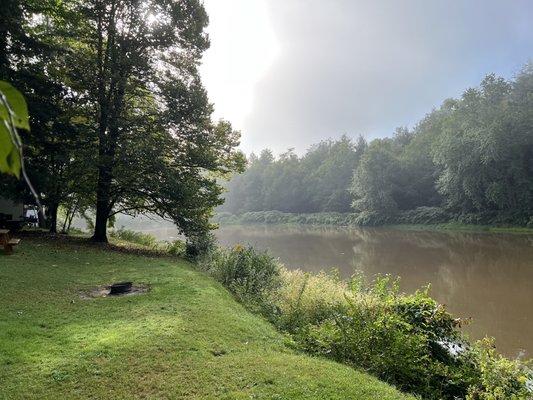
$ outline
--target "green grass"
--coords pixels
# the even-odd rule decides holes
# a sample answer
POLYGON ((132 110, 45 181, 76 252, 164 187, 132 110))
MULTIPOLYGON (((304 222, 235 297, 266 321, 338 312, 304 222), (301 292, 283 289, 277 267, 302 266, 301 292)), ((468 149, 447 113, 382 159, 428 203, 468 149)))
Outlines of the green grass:
POLYGON ((366 374, 327 360, 306 356, 291 349, 290 341, 262 319, 244 310, 221 285, 194 269, 188 262, 175 259, 128 254, 79 243, 24 238, 13 256, 0 255, 0 399, 269 399, 412 399, 366 374), (144 295, 110 298, 82 299, 79 292, 120 280, 130 280, 151 285, 151 291, 144 295))

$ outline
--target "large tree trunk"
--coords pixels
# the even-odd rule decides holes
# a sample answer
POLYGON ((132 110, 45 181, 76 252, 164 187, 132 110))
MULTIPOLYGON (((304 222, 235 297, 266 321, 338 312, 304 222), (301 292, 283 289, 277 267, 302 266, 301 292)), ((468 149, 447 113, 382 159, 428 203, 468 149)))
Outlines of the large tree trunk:
POLYGON ((100 127, 99 159, 100 163, 99 170, 97 188, 97 200, 95 230, 92 240, 96 242, 107 242, 107 223, 113 206, 113 202, 111 198, 111 193, 114 167, 116 162, 115 158, 119 137, 119 129, 118 120, 122 110, 123 101, 125 89, 125 78, 123 78, 117 83, 117 87, 112 103, 110 113, 105 109, 108 130, 106 136, 105 126, 100 127))
POLYGON ((107 224, 113 205, 111 198, 111 193, 114 167, 116 162, 115 157, 119 134, 119 119, 122 113, 123 102, 127 79, 129 71, 124 63, 122 50, 115 40, 116 30, 116 5, 113 1, 111 8, 108 23, 107 41, 104 46, 103 20, 101 16, 97 23, 98 41, 98 69, 99 73, 98 90, 99 116, 98 120, 99 152, 99 163, 95 228, 92 240, 96 242, 107 242, 107 224))
POLYGON ((49 232, 54 234, 57 233, 57 222, 58 204, 51 204, 49 208, 49 232))
POLYGON ((107 222, 108 218, 105 212, 101 210, 102 209, 97 205, 97 211, 95 225, 94 233, 92 237, 92 241, 102 243, 108 243, 107 234, 107 222))
POLYGON ((110 193, 112 176, 111 173, 111 168, 107 166, 100 166, 99 171, 97 189, 97 193, 96 216, 94 233, 92 239, 93 241, 97 242, 108 243, 107 234, 107 226, 110 209, 110 193))
POLYGON ((44 211, 43 209, 39 209, 38 214, 38 227, 42 229, 46 229, 46 222, 47 220, 45 216, 44 211))

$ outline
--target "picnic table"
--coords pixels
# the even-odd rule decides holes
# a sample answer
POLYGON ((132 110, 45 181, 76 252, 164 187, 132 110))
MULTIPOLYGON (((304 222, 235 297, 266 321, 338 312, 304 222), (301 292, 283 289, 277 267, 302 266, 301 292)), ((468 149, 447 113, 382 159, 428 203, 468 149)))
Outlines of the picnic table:
POLYGON ((9 255, 13 253, 13 247, 19 244, 20 243, 20 239, 11 238, 9 234, 10 231, 5 229, 0 229, 0 244, 4 249, 5 254, 9 255))

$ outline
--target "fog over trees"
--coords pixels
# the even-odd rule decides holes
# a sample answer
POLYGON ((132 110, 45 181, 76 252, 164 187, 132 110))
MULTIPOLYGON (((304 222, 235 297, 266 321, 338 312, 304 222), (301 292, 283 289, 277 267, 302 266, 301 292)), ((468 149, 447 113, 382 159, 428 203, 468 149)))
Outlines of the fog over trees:
POLYGON ((276 158, 270 150, 264 150, 258 155, 250 154, 246 172, 233 178, 227 186, 226 202, 219 210, 238 214, 243 212, 275 210, 294 213, 325 212, 354 212, 358 224, 376 224, 394 222, 440 222, 453 219, 473 223, 513 223, 525 225, 532 222, 530 218, 533 213, 533 65, 528 63, 512 81, 490 74, 477 87, 465 90, 460 98, 445 100, 441 106, 429 113, 411 129, 398 128, 390 138, 376 139, 368 143, 361 137, 354 140, 344 136, 337 140, 323 141, 313 146, 300 158, 291 149, 276 158))

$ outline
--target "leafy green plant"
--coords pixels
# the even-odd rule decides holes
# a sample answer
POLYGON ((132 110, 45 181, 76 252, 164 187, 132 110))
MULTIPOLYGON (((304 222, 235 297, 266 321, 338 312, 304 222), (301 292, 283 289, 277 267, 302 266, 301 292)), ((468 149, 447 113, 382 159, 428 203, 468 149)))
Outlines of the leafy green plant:
POLYGON ((277 310, 266 315, 278 328, 290 334, 299 348, 307 352, 327 357, 368 371, 405 391, 419 395, 426 399, 450 399, 465 398, 470 392, 471 400, 527 399, 526 370, 523 363, 506 359, 478 344, 471 345, 458 330, 463 321, 453 317, 444 307, 429 296, 429 287, 409 295, 400 293, 398 280, 388 276, 379 276, 368 283, 361 274, 356 274, 350 282, 343 281, 333 274, 312 274, 281 269, 281 283, 268 298, 270 308, 260 310, 277 310))
POLYGON ((353 225, 355 217, 354 213, 326 212, 302 214, 289 213, 277 211, 255 211, 253 212, 248 212, 236 215, 226 212, 217 213, 214 218, 215 222, 226 225, 235 224, 300 224, 313 225, 336 226, 346 226, 353 225))
POLYGON ((20 137, 16 128, 29 130, 29 117, 26 102, 22 94, 7 82, 0 81, 0 172, 11 174, 20 177, 20 173, 22 168, 22 145, 20 137))
MULTIPOLYGON (((449 393, 457 394, 465 391, 468 384, 460 381, 458 386, 455 377, 456 371, 437 357, 432 345, 439 346, 436 339, 441 337, 451 340, 454 336, 454 319, 423 291, 411 296, 399 294, 398 281, 388 276, 377 277, 371 284, 366 284, 359 274, 349 283, 340 281, 337 277, 325 274, 316 275, 288 272, 284 275, 283 287, 278 294, 280 314, 275 321, 280 328, 292 334, 298 345, 305 351, 324 356, 367 370, 384 380, 394 384, 406 391, 413 392, 432 399, 453 398, 449 393), (435 328, 441 326, 453 328, 448 330, 434 332, 435 328), (441 382, 443 378, 448 386, 444 388, 441 382)), ((453 362, 452 358, 445 358, 445 362, 453 362)), ((447 353, 441 347, 441 353, 447 353)))
POLYGON ((390 223, 395 220, 391 216, 387 214, 383 214, 375 211, 362 211, 358 213, 354 221, 356 225, 367 226, 373 226, 384 225, 390 223))
POLYGON ((0 81, 0 172, 10 174, 20 178, 21 173, 38 206, 41 217, 44 219, 44 215, 38 194, 31 183, 25 170, 22 149, 22 143, 19 135, 17 129, 30 130, 29 121, 29 115, 26 102, 22 94, 10 84, 4 81, 0 81))
POLYGON ((401 212, 397 219, 397 223, 416 224, 436 224, 450 221, 452 216, 441 207, 428 207, 424 206, 422 207, 418 207, 414 209, 401 212))
POLYGON ((481 374, 479 382, 469 388, 468 393, 467 400, 510 400, 529 399, 533 398, 533 371, 524 364, 516 360, 510 360, 496 353, 493 339, 486 339, 478 341, 470 351, 475 359, 481 374))
POLYGON ((181 257, 186 255, 186 245, 184 241, 177 239, 172 242, 167 244, 166 251, 170 254, 175 256, 179 256, 181 257))
POLYGON ((281 272, 282 284, 276 295, 279 312, 274 321, 279 328, 287 332, 296 333, 307 328, 306 326, 319 324, 330 317, 334 311, 346 303, 347 284, 332 274, 323 273, 313 274, 297 270, 292 272, 282 268, 281 272))
POLYGON ((242 301, 251 304, 264 304, 267 299, 274 293, 281 283, 280 278, 280 268, 278 262, 272 257, 264 252, 258 252, 252 247, 245 247, 238 245, 231 249, 218 249, 210 253, 201 261, 200 266, 224 285, 242 301))
POLYGON ((191 260, 198 260, 208 255, 216 249, 216 240, 213 234, 209 232, 196 235, 191 235, 187 237, 185 253, 187 258, 191 260))

